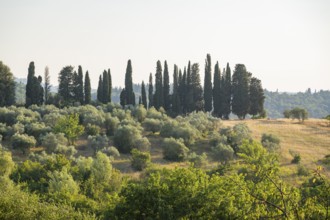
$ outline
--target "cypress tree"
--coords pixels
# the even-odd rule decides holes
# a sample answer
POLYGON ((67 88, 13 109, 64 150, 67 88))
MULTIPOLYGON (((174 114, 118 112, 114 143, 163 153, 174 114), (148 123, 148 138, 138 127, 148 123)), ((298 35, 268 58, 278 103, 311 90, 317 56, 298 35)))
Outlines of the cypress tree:
POLYGON ((59 96, 63 99, 64 103, 65 106, 73 101, 73 97, 72 94, 74 94, 73 89, 74 89, 73 82, 73 67, 71 66, 66 66, 60 71, 59 76, 59 85, 58 92, 59 96))
POLYGON ((142 105, 142 99, 140 95, 139 97, 138 104, 141 105, 142 105))
POLYGON ((44 96, 45 104, 49 104, 49 103, 48 99, 49 101, 50 91, 51 86, 50 83, 50 78, 49 69, 47 65, 45 68, 44 79, 45 77, 44 90, 44 96))
POLYGON ((180 94, 181 98, 180 98, 182 106, 182 110, 185 115, 187 112, 187 104, 186 100, 187 92, 187 79, 186 66, 184 69, 183 77, 182 75, 182 80, 180 82, 180 86, 179 84, 180 90, 180 94))
POLYGON ((191 110, 194 111, 203 111, 204 109, 203 90, 201 84, 199 70, 199 65, 198 63, 194 63, 192 66, 191 71, 191 86, 193 94, 193 105, 191 110))
POLYGON ((33 98, 34 94, 33 87, 33 82, 35 75, 35 68, 33 60, 32 62, 30 62, 28 69, 27 83, 26 86, 26 100, 25 102, 27 107, 33 104, 33 98))
POLYGON ((113 101, 112 100, 111 95, 112 97, 112 79, 110 69, 108 69, 108 74, 109 88, 109 93, 108 98, 109 96, 109 102, 113 101))
POLYGON ((74 102, 78 102, 79 101, 78 88, 78 75, 76 71, 74 71, 72 81, 72 89, 73 93, 72 94, 73 100, 74 102))
POLYGON ((221 72, 219 67, 219 63, 217 62, 214 69, 213 89, 213 104, 214 108, 213 113, 216 117, 221 117, 221 109, 220 111, 221 105, 221 87, 220 89, 221 83, 221 72))
POLYGON ((89 74, 88 70, 85 75, 85 84, 84 88, 85 98, 85 104, 90 104, 91 102, 91 87, 89 75, 89 74))
POLYGON ((164 100, 163 91, 162 74, 162 68, 161 63, 158 59, 157 64, 155 76, 155 88, 154 101, 154 105, 156 109, 159 109, 161 107, 163 107, 164 100))
POLYGON ((76 93, 77 98, 76 96, 76 101, 80 102, 80 104, 83 104, 84 102, 84 96, 83 79, 83 73, 82 68, 79 64, 78 68, 77 85, 75 85, 76 87, 77 95, 76 93))
POLYGON ((109 93, 110 95, 109 88, 109 76, 106 70, 104 70, 103 75, 103 82, 102 80, 103 87, 102 91, 103 95, 102 96, 103 98, 102 102, 104 103, 108 103, 110 100, 109 93))
POLYGON ((229 116, 231 112, 231 104, 232 94, 231 77, 231 70, 229 64, 230 63, 227 63, 226 70, 225 74, 223 74, 224 76, 223 96, 223 115, 225 119, 229 119, 229 116))
POLYGON ((15 102, 15 83, 13 74, 11 72, 9 67, 2 63, 2 61, 0 61, 0 107, 13 105, 15 102))
POLYGON ((123 88, 120 94, 120 104, 123 108, 127 103, 126 102, 126 93, 125 88, 123 88))
POLYGON ((143 105, 144 105, 145 108, 147 108, 147 102, 146 93, 144 81, 142 81, 141 90, 141 92, 142 100, 141 100, 143 105))
POLYGON ((153 102, 153 98, 154 100, 153 95, 153 84, 152 73, 150 73, 149 78, 148 93, 149 107, 150 109, 153 105, 154 107, 153 102))
POLYGON ((262 87, 261 80, 258 79, 254 77, 251 78, 250 89, 250 109, 249 114, 255 116, 259 114, 260 115, 264 114, 264 99, 265 101, 264 91, 262 87))
POLYGON ((205 69, 204 86, 204 95, 205 107, 205 111, 210 112, 212 109, 212 84, 211 79, 212 75, 211 70, 211 58, 210 54, 207 54, 207 57, 205 61, 205 69))
MULTIPOLYGON (((179 78, 178 69, 177 65, 174 65, 173 80, 173 87, 172 104, 172 111, 174 115, 182 114, 181 113, 180 107, 181 107, 179 92, 179 78)), ((181 79, 182 77, 182 72, 181 74, 181 79)))
POLYGON ((135 105, 135 95, 133 91, 132 74, 132 69, 131 60, 128 60, 126 71, 125 78, 125 101, 126 99, 125 104, 128 105, 135 105))
POLYGON ((97 91, 97 100, 102 103, 103 103, 103 93, 104 95, 103 90, 103 82, 102 77, 100 74, 99 79, 97 91))
POLYGON ((36 90, 37 94, 37 98, 36 103, 38 105, 42 105, 44 102, 44 88, 42 86, 42 78, 41 76, 37 76, 39 77, 34 79, 37 79, 35 83, 37 89, 36 90))
POLYGON ((188 64, 186 80, 185 92, 185 99, 186 103, 185 104, 187 113, 189 113, 193 111, 195 103, 194 104, 193 90, 192 85, 191 68, 191 64, 189 60, 188 64))
POLYGON ((232 81, 232 97, 233 95, 232 104, 232 112, 237 115, 239 119, 245 119, 246 115, 249 113, 250 105, 249 85, 251 74, 247 72, 245 65, 241 64, 237 64, 234 71, 232 81))
POLYGON ((165 61, 164 66, 164 71, 163 78, 164 76, 163 84, 163 88, 164 104, 164 109, 167 111, 171 110, 170 109, 170 104, 171 106, 170 99, 170 92, 169 75, 167 61, 165 61))

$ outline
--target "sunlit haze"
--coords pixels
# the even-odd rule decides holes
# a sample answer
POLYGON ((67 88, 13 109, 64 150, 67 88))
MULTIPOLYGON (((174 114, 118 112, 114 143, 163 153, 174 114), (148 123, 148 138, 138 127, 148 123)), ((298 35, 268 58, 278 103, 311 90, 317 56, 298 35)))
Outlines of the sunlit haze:
POLYGON ((77 69, 78 65, 82 65, 83 71, 89 71, 93 88, 97 87, 98 77, 104 70, 110 68, 114 86, 123 86, 127 60, 132 59, 133 83, 147 82, 149 73, 155 73, 157 59, 168 62, 170 74, 173 75, 173 65, 177 64, 182 70, 188 61, 200 63, 202 81, 204 77, 204 65, 207 52, 211 54, 213 67, 217 60, 223 69, 228 61, 233 70, 236 63, 243 63, 252 74, 261 79, 264 87, 272 91, 276 90, 293 92, 304 91, 309 87, 313 90, 330 89, 330 0, 279 0, 275 1, 261 0, 233 0, 193 1, 169 0, 165 1, 151 0, 143 0, 139 1, 127 0, 116 1, 112 0, 74 0, 66 1, 36 0, 30 1, 0 0, 0 60, 10 68, 15 77, 27 78, 29 61, 34 61, 37 75, 43 75, 45 67, 49 67, 52 85, 58 84, 58 74, 65 65, 72 65, 77 69))

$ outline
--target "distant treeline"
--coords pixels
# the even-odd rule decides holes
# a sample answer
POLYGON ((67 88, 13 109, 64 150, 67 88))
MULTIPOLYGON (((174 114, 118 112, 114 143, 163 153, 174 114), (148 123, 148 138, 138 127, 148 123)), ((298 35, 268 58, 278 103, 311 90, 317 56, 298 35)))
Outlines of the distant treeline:
POLYGON ((306 92, 291 93, 273 92, 266 90, 264 92, 266 98, 265 101, 265 109, 269 118, 283 118, 283 111, 288 110, 298 107, 302 108, 307 110, 309 117, 314 118, 323 118, 330 114, 330 92, 328 89, 327 91, 321 90, 317 92, 313 92, 309 89, 307 89, 306 92))

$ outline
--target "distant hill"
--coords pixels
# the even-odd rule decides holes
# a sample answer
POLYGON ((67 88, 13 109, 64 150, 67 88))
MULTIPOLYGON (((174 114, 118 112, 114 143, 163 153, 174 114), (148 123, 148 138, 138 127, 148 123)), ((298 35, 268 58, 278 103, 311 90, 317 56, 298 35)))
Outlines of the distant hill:
POLYGON ((283 118, 283 111, 289 109, 296 107, 300 107, 306 109, 309 113, 309 117, 314 118, 322 118, 330 114, 330 92, 328 89, 327 91, 321 90, 317 92, 312 93, 310 89, 305 92, 291 93, 273 92, 265 90, 265 97, 266 95, 265 104, 265 108, 267 112, 268 117, 273 118, 283 118))
MULTIPOLYGON (((265 108, 267 112, 268 117, 273 118, 283 118, 283 111, 287 109, 291 109, 295 107, 301 107, 306 109, 309 113, 309 117, 314 118, 322 118, 330 114, 330 91, 321 90, 317 92, 312 93, 309 89, 304 93, 300 92, 296 93, 274 92, 269 91, 265 89, 265 108)), ((25 91, 26 79, 22 78, 16 78, 16 102, 19 104, 24 104, 25 100, 25 91)), ((119 99, 122 88, 118 87, 114 87, 112 90, 112 102, 119 103, 121 99, 119 99)), ((136 103, 138 103, 139 98, 141 91, 141 84, 134 84, 133 89, 135 93, 136 103)), ((92 88, 92 99, 96 101, 96 90, 92 88)), ((57 86, 51 86, 51 92, 57 92, 58 88, 57 86)), ((148 84, 145 89, 148 93, 148 84)))

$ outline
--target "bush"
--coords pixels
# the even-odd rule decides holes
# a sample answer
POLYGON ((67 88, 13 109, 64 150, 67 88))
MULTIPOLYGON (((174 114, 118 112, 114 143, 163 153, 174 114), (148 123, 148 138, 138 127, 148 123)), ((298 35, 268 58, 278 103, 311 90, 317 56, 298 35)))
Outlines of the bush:
POLYGON ((189 146, 195 143, 195 141, 200 135, 199 131, 192 127, 190 124, 186 123, 179 123, 175 121, 169 121, 165 123, 160 132, 160 135, 163 137, 172 137, 177 139, 181 139, 180 138, 184 140, 185 145, 189 146))
POLYGON ((113 136, 115 132, 115 131, 119 125, 120 121, 117 117, 111 117, 111 114, 109 113, 107 113, 105 117, 105 122, 106 134, 109 136, 113 136))
POLYGON ((285 110, 283 113, 284 117, 287 118, 297 119, 302 122, 304 122, 305 119, 308 119, 308 113, 306 109, 295 107, 297 108, 294 108, 290 110, 285 110))
POLYGON ((69 146, 58 144, 56 147, 54 152, 58 154, 62 154, 66 156, 68 158, 70 158, 77 153, 77 151, 75 147, 73 146, 69 146))
POLYGON ((221 143, 226 144, 227 144, 227 137, 225 135, 221 135, 221 134, 217 132, 213 132, 210 136, 210 142, 209 142, 211 146, 215 147, 216 146, 221 143))
POLYGON ((219 160, 224 162, 228 162, 228 161, 233 159, 234 153, 234 151, 232 147, 228 145, 226 145, 222 143, 221 143, 214 147, 212 149, 213 156, 215 160, 219 160))
POLYGON ((109 143, 109 140, 107 136, 105 135, 99 135, 95 136, 88 136, 88 145, 93 149, 95 154, 100 150, 105 147, 108 147, 109 143))
POLYGON ((25 134, 16 134, 11 137, 13 149, 17 149, 21 150, 23 154, 26 154, 28 151, 29 153, 30 148, 35 146, 36 144, 36 140, 33 136, 29 136, 25 134))
POLYGON ((65 137, 63 133, 59 133, 55 134, 51 132, 41 137, 41 144, 46 148, 46 152, 49 153, 53 153, 59 144, 60 145, 65 145, 69 142, 68 141, 65 137))
POLYGON ((31 135, 29 136, 34 136, 39 143, 41 142, 40 137, 51 131, 51 128, 46 126, 43 122, 41 123, 31 123, 26 125, 25 128, 26 134, 31 135))
POLYGON ((111 147, 106 147, 101 150, 101 151, 107 155, 107 156, 111 156, 115 158, 121 157, 120 156, 120 154, 117 148, 113 146, 109 146, 111 147))
POLYGON ((300 176, 308 176, 309 174, 309 172, 307 168, 301 165, 300 164, 297 168, 297 175, 300 176))
POLYGON ((140 123, 143 122, 146 117, 147 113, 147 111, 144 107, 143 105, 139 105, 137 106, 136 106, 132 113, 133 115, 140 123))
POLYGON ((99 126, 90 124, 87 124, 85 128, 85 132, 88 136, 89 135, 95 136, 100 134, 101 128, 99 126))
POLYGON ((163 141, 163 151, 164 159, 165 159, 173 161, 182 161, 186 158, 189 151, 189 150, 185 145, 183 139, 175 139, 171 137, 169 138, 165 138, 163 141))
POLYGON ((239 152, 238 151, 239 146, 242 145, 243 141, 246 140, 252 140, 250 128, 249 130, 248 126, 244 123, 238 123, 240 124, 236 124, 233 128, 229 128, 223 129, 221 130, 221 134, 226 136, 228 144, 233 148, 235 153, 239 152))
POLYGON ((145 119, 143 123, 143 128, 144 126, 145 131, 151 131, 153 133, 159 132, 161 130, 162 126, 162 121, 158 120, 159 119, 148 118, 146 119, 145 119))
MULTIPOLYGON (((139 143, 141 144, 141 140, 139 139, 142 139, 141 131, 136 127, 131 125, 120 125, 116 131, 114 135, 114 142, 119 151, 123 153, 129 153, 133 148, 137 148, 139 143)), ((142 142, 146 142, 145 140, 142 142)), ((150 144, 148 140, 147 143, 149 143, 150 144)))
POLYGON ((330 165, 330 154, 329 154, 325 156, 324 159, 321 160, 323 164, 330 165))
POLYGON ((199 168, 205 165, 207 160, 207 156, 206 153, 204 153, 200 155, 198 155, 194 152, 193 152, 188 155, 187 160, 192 163, 193 163, 194 167, 199 168))
POLYGON ((136 149, 133 149, 131 152, 132 155, 131 164, 134 169, 140 171, 144 170, 151 162, 151 157, 149 152, 142 152, 136 149))
POLYGON ((291 163, 295 164, 299 164, 301 160, 301 158, 300 154, 295 154, 293 159, 292 159, 291 163))
POLYGON ((262 144, 268 151, 273 152, 279 149, 280 147, 280 139, 276 136, 272 134, 262 134, 261 142, 262 144))

